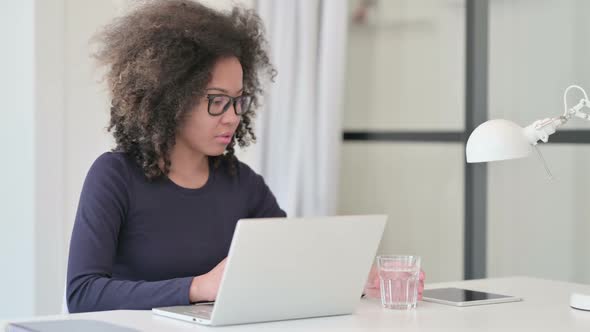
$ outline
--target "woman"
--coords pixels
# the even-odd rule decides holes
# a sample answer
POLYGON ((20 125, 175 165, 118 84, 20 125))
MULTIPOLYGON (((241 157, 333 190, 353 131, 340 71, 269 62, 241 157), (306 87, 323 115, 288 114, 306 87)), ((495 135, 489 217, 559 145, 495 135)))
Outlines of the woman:
POLYGON ((265 51, 261 20, 251 11, 235 9, 230 13, 220 13, 190 1, 158 1, 150 3, 115 21, 99 35, 100 48, 97 54, 98 61, 107 68, 107 80, 112 99, 110 129, 116 141, 116 150, 101 155, 93 164, 86 178, 81 195, 71 240, 67 279, 67 299, 69 312, 78 312, 120 309, 146 309, 215 299, 235 225, 240 218, 285 216, 263 179, 234 156, 234 145, 244 146, 255 140, 251 123, 261 86, 258 76, 263 72, 274 74, 265 51))
POLYGON ((120 309, 146 309, 215 300, 236 223, 241 218, 285 217, 263 179, 234 156, 234 145, 245 146, 255 140, 251 122, 261 89, 259 74, 275 75, 265 49, 261 20, 253 12, 239 9, 226 13, 217 12, 192 1, 163 0, 151 2, 116 20, 99 35, 98 61, 107 68, 106 77, 112 100, 109 130, 116 140, 116 149, 100 156, 89 170, 82 190, 70 245, 67 279, 67 304, 70 312, 81 312, 120 309))

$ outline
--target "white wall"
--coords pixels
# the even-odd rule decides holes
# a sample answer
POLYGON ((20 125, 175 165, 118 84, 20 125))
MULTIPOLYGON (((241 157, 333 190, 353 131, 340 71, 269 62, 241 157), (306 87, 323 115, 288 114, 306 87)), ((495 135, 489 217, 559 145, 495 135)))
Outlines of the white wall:
POLYGON ((459 280, 463 279, 463 166, 463 144, 400 143, 378 142, 371 143, 357 142, 349 142, 343 145, 340 205, 339 213, 344 214, 388 214, 388 220, 379 250, 379 254, 410 254, 422 256, 422 264, 429 282, 459 280))
MULTIPOLYGON (((376 13, 380 17, 365 24, 350 24, 348 50, 348 59, 344 116, 344 127, 348 130, 431 130, 455 131, 464 129, 464 81, 465 9, 463 0, 390 0, 377 2, 376 13)), ((350 0, 352 11, 360 0, 350 0)))
POLYGON ((63 233, 64 181, 64 96, 64 6, 63 1, 36 1, 34 13, 35 19, 34 41, 35 45, 34 59, 35 63, 35 84, 34 88, 35 116, 33 121, 34 131, 34 145, 35 161, 34 166, 35 190, 35 260, 35 314, 47 314, 56 312, 50 308, 58 307, 61 303, 61 295, 63 279, 64 253, 65 249, 63 233))
MULTIPOLYGON (((465 9, 463 0, 390 0, 378 2, 372 20, 362 25, 351 23, 350 27, 344 120, 344 130, 435 131, 455 131, 464 129, 464 81, 465 9)), ((423 265, 430 282, 463 279, 463 145, 459 143, 452 144, 387 142, 344 142, 340 181, 339 214, 384 213, 389 216, 388 224, 378 252, 393 254, 414 254, 423 256, 423 265)), ((351 0, 351 11, 360 0, 351 0)))
POLYGON ((0 165, 0 173, 3 179, 0 188, 0 262, 2 266, 0 277, 0 317, 5 316, 29 315, 34 312, 35 276, 36 267, 34 263, 35 249, 34 236, 35 232, 34 207, 34 115, 35 111, 34 98, 34 0, 24 0, 22 1, 0 1, 0 39, 3 45, 0 54, 0 101, 2 99, 0 129, 0 150, 2 154, 0 165))

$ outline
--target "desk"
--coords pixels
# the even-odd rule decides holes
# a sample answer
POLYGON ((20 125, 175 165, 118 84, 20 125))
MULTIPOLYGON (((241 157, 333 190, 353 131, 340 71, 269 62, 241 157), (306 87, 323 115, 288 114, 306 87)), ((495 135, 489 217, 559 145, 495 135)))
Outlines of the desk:
MULTIPOLYGON (((461 287, 522 297, 525 301, 519 302, 487 305, 461 308, 420 301, 416 310, 408 311, 398 311, 382 309, 378 300, 370 299, 361 299, 357 312, 353 315, 222 327, 206 327, 153 315, 150 311, 130 311, 126 310, 79 314, 37 317, 33 320, 70 319, 94 319, 134 328, 144 331, 222 331, 226 332, 267 330, 288 331, 369 331, 377 330, 388 331, 550 331, 590 331, 590 313, 569 308, 569 299, 571 292, 576 291, 590 294, 590 286, 584 285, 522 277, 486 279, 445 283, 429 284, 426 288, 449 287, 461 287)), ((0 327, 6 326, 4 321, 0 327)))

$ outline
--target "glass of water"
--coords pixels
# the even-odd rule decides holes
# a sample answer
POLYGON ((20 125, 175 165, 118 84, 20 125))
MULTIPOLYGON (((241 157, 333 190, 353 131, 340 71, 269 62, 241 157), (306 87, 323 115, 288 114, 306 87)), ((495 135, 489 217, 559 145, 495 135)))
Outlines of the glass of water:
POLYGON ((377 257, 378 271, 380 282, 381 299, 383 307, 391 309, 400 309, 404 310, 416 308, 418 293, 421 258, 418 256, 396 255, 382 255, 377 257))

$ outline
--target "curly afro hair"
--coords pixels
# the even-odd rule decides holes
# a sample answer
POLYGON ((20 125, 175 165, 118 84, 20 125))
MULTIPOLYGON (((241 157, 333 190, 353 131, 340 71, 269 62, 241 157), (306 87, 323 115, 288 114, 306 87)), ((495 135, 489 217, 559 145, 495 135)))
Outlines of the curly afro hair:
POLYGON ((267 74, 272 80, 276 74, 267 54, 262 21, 254 11, 238 8, 225 12, 216 11, 190 0, 157 0, 143 3, 126 15, 116 19, 94 38, 99 47, 94 55, 100 64, 107 69, 105 78, 112 98, 108 130, 113 133, 116 143, 115 151, 122 151, 130 155, 143 170, 147 178, 151 180, 168 174, 170 169, 170 152, 175 143, 175 136, 187 113, 192 109, 199 98, 203 97, 214 64, 220 57, 235 56, 242 65, 244 91, 253 96, 252 108, 243 115, 234 137, 222 156, 212 156, 216 168, 224 160, 229 162, 231 172, 235 173, 236 161, 234 153, 235 144, 244 147, 255 141, 252 122, 262 89, 259 74, 267 74))

